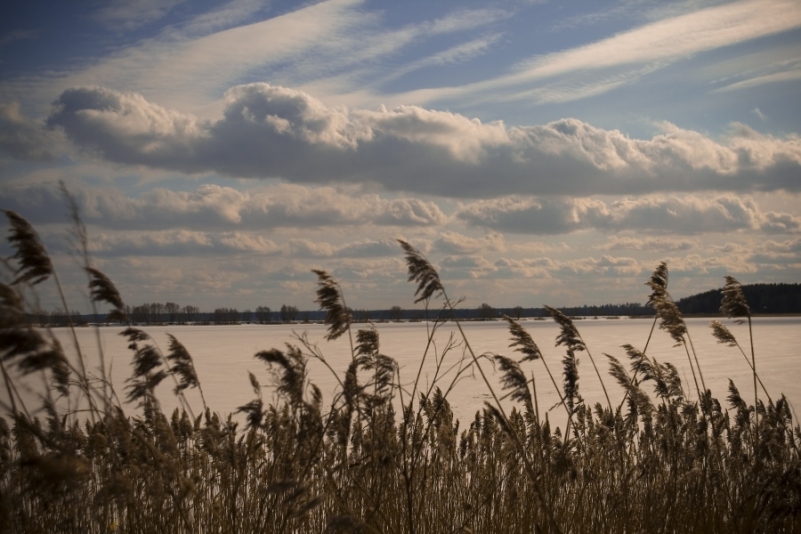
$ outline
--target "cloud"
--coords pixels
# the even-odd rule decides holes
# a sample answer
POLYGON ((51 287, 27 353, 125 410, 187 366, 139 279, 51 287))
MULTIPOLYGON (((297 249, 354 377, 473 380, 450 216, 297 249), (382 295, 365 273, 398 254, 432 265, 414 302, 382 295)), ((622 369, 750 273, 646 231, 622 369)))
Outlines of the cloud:
MULTIPOLYGON (((334 260, 349 259, 362 259, 388 257, 397 258, 402 253, 397 241, 389 239, 363 239, 339 245, 305 239, 292 239, 278 244, 257 232, 221 232, 186 230, 164 230, 152 232, 101 232, 93 235, 89 245, 91 254, 100 259, 125 256, 140 257, 166 256, 177 257, 242 256, 260 256, 283 257, 288 259, 323 258, 334 260)), ((53 251, 63 251, 66 245, 63 241, 49 240, 56 244, 53 251)))
POLYGON ((542 78, 582 70, 594 70, 615 66, 674 60, 704 51, 726 46, 785 31, 801 26, 801 13, 793 0, 747 0, 709 8, 655 22, 588 45, 535 58, 523 66, 515 77, 525 79, 542 78))
POLYGON ((612 234, 605 243, 593 246, 594 250, 605 251, 630 250, 635 251, 668 252, 691 250, 698 247, 698 243, 694 240, 685 238, 665 237, 634 237, 626 236, 620 237, 612 234))
POLYGON ((430 67, 464 62, 486 53, 491 47, 499 41, 502 36, 501 34, 491 34, 462 43, 418 60, 396 69, 373 85, 380 86, 392 80, 398 79, 407 74, 414 71, 430 67))
POLYGON ((316 242, 306 239, 294 239, 289 241, 287 254, 292 257, 333 258, 372 258, 389 256, 398 257, 400 249, 397 241, 386 239, 379 240, 365 239, 338 246, 323 242, 316 242))
MULTIPOLYGON (((510 197, 467 204, 456 213, 456 217, 471 225, 499 231, 533 234, 560 234, 586 229, 596 229, 606 231, 634 230, 656 233, 698 234, 708 232, 730 232, 738 230, 760 231, 770 233, 795 233, 801 229, 801 218, 790 214, 761 211, 753 200, 730 196, 704 198, 692 196, 678 197, 647 197, 627 198, 609 202, 586 198, 563 198, 510 197)), ((632 246, 636 242, 626 242, 632 246)))
POLYGON ((112 0, 95 12, 93 18, 102 24, 114 30, 131 30, 160 19, 166 15, 176 6, 185 2, 187 0, 112 0))
MULTIPOLYGON (((435 203, 413 198, 383 198, 376 194, 355 194, 326 187, 309 187, 285 184, 244 191, 212 184, 202 185, 189 192, 157 188, 130 199, 114 188, 84 187, 74 184, 69 187, 77 199, 86 222, 110 229, 163 229, 179 227, 192 229, 263 230, 288 227, 325 227, 349 225, 413 226, 440 226, 447 219, 435 203)), ((63 223, 65 208, 57 186, 46 184, 6 187, 0 194, 0 205, 19 212, 35 223, 63 223)))
POLYGON ((662 69, 679 60, 701 53, 788 31, 801 26, 801 12, 793 0, 745 0, 706 8, 675 16, 669 13, 667 17, 589 44, 552 53, 534 56, 520 63, 513 72, 495 78, 456 87, 449 87, 412 91, 408 97, 419 97, 417 101, 432 102, 453 98, 471 101, 497 99, 498 91, 524 87, 551 79, 564 78, 562 83, 536 89, 531 93, 524 91, 518 92, 519 99, 529 95, 546 102, 562 102, 603 93, 635 80, 655 70, 662 69), (599 82, 596 78, 599 74, 603 79, 599 82), (579 87, 571 91, 571 85, 579 87))
POLYGON ((22 116, 19 111, 19 107, 16 103, 8 104, 0 104, 0 154, 4 153, 16 159, 27 161, 49 161, 54 159, 50 149, 54 142, 54 136, 38 124, 22 116))
POLYGON ((123 256, 136 256, 140 257, 155 256, 193 256, 224 255, 239 253, 276 254, 280 249, 274 242, 257 235, 234 232, 212 233, 184 230, 141 233, 121 233, 114 234, 102 233, 92 236, 90 244, 90 252, 99 258, 123 256))
POLYGON ((780 138, 761 134, 743 125, 735 123, 725 140, 718 141, 668 123, 660 123, 663 133, 648 140, 630 139, 617 130, 600 129, 573 118, 530 127, 508 127, 500 122, 485 123, 462 115, 410 106, 370 111, 328 107, 303 92, 267 84, 252 84, 229 89, 223 119, 206 121, 153 104, 136 94, 94 87, 70 89, 60 96, 47 124, 62 129, 77 146, 108 161, 187 173, 215 172, 234 177, 273 177, 299 183, 378 183, 390 190, 461 197, 495 197, 511 194, 631 194, 661 191, 697 191, 800 190, 801 183, 796 179, 801 168, 801 140, 795 134, 780 138))
MULTIPOLYGON (((310 84, 327 85, 335 78, 341 91, 349 92, 362 88, 384 72, 376 64, 379 59, 397 54, 404 49, 432 39, 438 47, 444 34, 465 33, 511 15, 507 11, 495 9, 456 10, 437 19, 422 20, 392 28, 383 24, 384 12, 370 9, 363 0, 332 0, 301 3, 297 9, 270 8, 269 3, 257 0, 231 0, 183 21, 180 16, 196 7, 174 9, 178 14, 156 34, 110 52, 98 53, 59 70, 13 79, 0 83, 3 100, 21 100, 26 109, 38 109, 69 87, 95 85, 135 91, 169 106, 184 110, 196 110, 214 117, 218 114, 220 96, 228 87, 246 80, 270 80, 295 86, 310 84)), ((185 0, 136 0, 129 2, 115 0, 97 11, 96 18, 113 27, 129 30, 163 17, 185 0)), ((453 50, 453 57, 467 57, 471 52, 453 50)))
POLYGON ((793 269, 797 271, 801 271, 801 238, 796 238, 791 240, 779 241, 769 240, 756 246, 749 250, 745 251, 750 262, 757 264, 761 267, 769 267, 775 270, 793 269))
POLYGON ((0 38, 0 46, 4 46, 8 44, 13 42, 37 39, 41 34, 41 32, 37 30, 16 30, 8 33, 1 37, 0 38))
POLYGON ((503 257, 491 262, 479 255, 450 255, 443 258, 439 263, 442 277, 447 280, 492 278, 497 279, 532 278, 568 278, 593 274, 601 276, 633 276, 645 273, 649 267, 633 258, 604 255, 599 258, 589 257, 562 260, 549 257, 527 258, 515 258, 503 257))
MULTIPOLYGON (((713 93, 718 93, 731 91, 750 88, 772 83, 792 81, 801 79, 801 69, 796 69, 754 77, 724 86, 714 90, 713 93)), ((760 118, 764 119, 760 114, 760 118)))
POLYGON ((482 252, 502 252, 506 250, 506 243, 503 235, 495 232, 493 232, 481 238, 474 238, 450 231, 447 231, 442 233, 438 239, 434 242, 432 247, 434 251, 446 254, 472 254, 482 252))

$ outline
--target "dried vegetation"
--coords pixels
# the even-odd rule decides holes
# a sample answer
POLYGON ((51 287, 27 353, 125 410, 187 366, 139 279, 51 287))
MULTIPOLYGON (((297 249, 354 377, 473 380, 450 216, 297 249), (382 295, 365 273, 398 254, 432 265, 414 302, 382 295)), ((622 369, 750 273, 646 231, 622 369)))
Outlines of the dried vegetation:
MULTIPOLYGON (((272 383, 263 385, 250 374, 255 399, 239 409, 247 424, 203 406, 194 413, 183 392, 201 386, 189 351, 173 336, 164 355, 146 332, 130 324, 120 295, 111 280, 84 260, 92 300, 109 309, 109 319, 120 322, 132 354, 132 373, 126 384, 126 409, 103 370, 87 370, 77 336, 68 354, 49 331, 32 324, 31 289, 55 277, 52 262, 34 229, 21 216, 7 211, 15 255, 5 266, 7 283, 0 284, 0 360, 5 391, 0 422, 0 530, 7 532, 157 533, 374 532, 388 533, 569 532, 801 532, 801 434, 784 397, 760 399, 755 359, 720 322, 712 322, 713 335, 722 343, 739 349, 754 374, 754 398, 750 404, 732 382, 724 404, 708 391, 685 324, 667 290, 668 266, 661 264, 648 282, 658 323, 686 353, 693 377, 692 389, 686 387, 673 364, 657 362, 646 350, 624 345, 628 362, 607 355, 610 377, 626 392, 622 405, 588 403, 581 395, 576 353, 589 351, 573 321, 549 307, 561 330, 557 343, 565 347, 561 377, 553 375, 536 343, 521 324, 508 316, 511 355, 474 354, 453 312, 454 306, 433 266, 413 247, 401 241, 416 296, 438 317, 428 324, 428 344, 414 380, 402 380, 395 360, 382 353, 377 330, 352 330, 341 288, 327 272, 318 271, 317 301, 326 312, 329 339, 349 335, 353 357, 328 405, 307 376, 310 359, 329 365, 320 349, 302 336, 292 345, 255 354, 271 372, 272 383), (493 399, 464 426, 454 419, 447 398, 455 383, 472 374, 493 399), (541 419, 535 386, 526 366, 544 365, 569 419, 564 432, 541 419), (25 406, 14 376, 41 375, 40 406, 25 406), (170 379, 182 407, 167 415, 160 407, 155 388, 170 379), (432 341, 448 319, 458 330, 444 348, 432 341), (436 374, 425 386, 419 375, 426 360, 435 362, 436 374), (486 375, 493 369, 500 374, 502 391, 494 391, 486 375)), ((750 322, 750 312, 736 280, 727 276, 723 312, 750 322)), ((597 379, 604 381, 593 358, 597 379)))

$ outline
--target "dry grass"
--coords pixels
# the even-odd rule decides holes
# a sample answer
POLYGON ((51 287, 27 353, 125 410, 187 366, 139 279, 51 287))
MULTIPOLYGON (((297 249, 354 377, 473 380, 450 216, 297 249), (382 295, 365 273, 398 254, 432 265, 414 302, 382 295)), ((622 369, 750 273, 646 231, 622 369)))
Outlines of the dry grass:
MULTIPOLYGON (((133 355, 133 371, 127 386, 128 416, 104 371, 88 373, 78 341, 68 354, 48 331, 32 327, 33 306, 25 298, 36 283, 45 283, 56 273, 32 226, 8 211, 16 267, 4 262, 8 283, 0 284, 0 360, 6 394, 0 426, 0 530, 7 532, 157 533, 262 532, 379 532, 383 533, 542 532, 801 532, 801 430, 793 424, 785 397, 759 399, 755 355, 740 349, 753 372, 755 396, 750 406, 732 383, 724 404, 704 388, 701 367, 684 323, 667 291, 668 267, 660 264, 649 282, 660 325, 685 350, 693 370, 692 397, 673 366, 653 360, 647 352, 626 344, 627 363, 608 356, 611 378, 626 392, 623 405, 590 405, 581 395, 575 353, 588 350, 576 327, 556 310, 551 312, 562 328, 558 341, 566 347, 560 386, 529 333, 509 317, 511 347, 521 358, 473 354, 436 270, 410 245, 401 242, 417 296, 439 317, 428 324, 429 344, 420 361, 435 360, 437 373, 425 390, 419 378, 404 386, 395 360, 381 352, 379 334, 371 328, 353 332, 341 288, 326 272, 318 271, 318 302, 326 312, 331 339, 348 334, 353 357, 329 405, 323 405, 321 392, 307 380, 309 360, 326 362, 324 354, 302 336, 296 344, 255 354, 271 371, 272 383, 263 385, 250 374, 255 399, 239 409, 248 421, 244 427, 204 406, 194 414, 182 392, 200 386, 190 354, 174 336, 165 356, 145 332, 129 325, 123 331, 133 355), (454 384, 469 372, 481 378, 493 400, 469 422, 455 422, 447 398, 454 384), (544 364, 570 419, 564 432, 537 418, 537 395, 527 367, 544 364), (41 406, 26 406, 16 389, 15 373, 41 375, 41 406), (455 325, 467 355, 434 348, 432 340, 447 319, 455 325), (171 381, 183 409, 163 414, 154 391, 164 380, 171 381), (486 377, 493 364, 501 374, 502 391, 494 391, 486 377), (509 396, 518 406, 508 414, 501 401, 509 396), (272 403, 264 402, 264 388, 276 392, 272 403)), ((87 263, 92 300, 110 308, 110 317, 127 324, 123 301, 111 280, 87 263)), ((749 311, 735 279, 727 278, 725 312, 750 321, 749 311)), ((712 333, 724 344, 740 348, 736 339, 717 322, 712 333)))

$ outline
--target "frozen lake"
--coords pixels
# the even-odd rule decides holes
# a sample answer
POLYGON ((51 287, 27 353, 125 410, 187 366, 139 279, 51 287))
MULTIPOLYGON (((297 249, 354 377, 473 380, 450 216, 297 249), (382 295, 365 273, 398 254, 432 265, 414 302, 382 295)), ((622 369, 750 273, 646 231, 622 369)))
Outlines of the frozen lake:
MULTIPOLYGON (((256 352, 272 348, 285 349, 285 343, 298 343, 292 336, 305 332, 341 377, 351 357, 347 335, 334 342, 324 341, 325 325, 296 324, 292 325, 169 326, 143 327, 166 353, 168 346, 167 333, 175 335, 191 352, 207 402, 212 410, 225 415, 252 400, 254 395, 246 372, 253 372, 264 387, 271 383, 270 374, 264 365, 253 357, 256 352)), ((801 369, 798 349, 801 345, 801 317, 779 317, 754 319, 754 340, 758 373, 774 400, 783 392, 794 407, 801 406, 801 369)), ((733 380, 745 399, 754 399, 750 368, 738 350, 721 345, 712 337, 708 319, 687 319, 688 328, 697 352, 707 386, 725 406, 729 378, 733 380)), ((589 318, 575 322, 600 369, 613 403, 622 400, 623 392, 608 374, 607 353, 616 357, 628 367, 628 360, 620 346, 626 343, 643 348, 652 324, 651 319, 626 319, 589 318)), ((400 367, 401 382, 411 390, 428 339, 426 323, 380 323, 375 325, 380 335, 381 352, 396 359, 400 367)), ((506 323, 501 321, 461 323, 475 354, 498 353, 518 359, 521 355, 508 348, 509 336, 506 323)), ((104 327, 99 330, 107 362, 111 367, 111 378, 120 397, 124 396, 125 379, 130 375, 131 353, 118 327, 104 327)), ((456 416, 465 426, 490 395, 477 373, 475 379, 468 376, 458 383, 448 397, 456 416)), ((553 347, 559 329, 552 320, 523 319, 522 323, 539 347, 561 388, 563 347, 553 347)), ((435 375, 434 354, 441 356, 452 332, 456 345, 444 355, 443 370, 457 363, 463 356, 464 345, 454 323, 447 323, 438 331, 421 375, 421 388, 430 387, 435 375)), ((685 392, 693 399, 696 395, 684 348, 673 346, 672 338, 657 327, 648 350, 649 356, 675 364, 684 379, 685 392)), ((564 428, 565 417, 563 408, 548 410, 560 400, 541 361, 524 363, 525 375, 535 377, 541 418, 547 413, 552 423, 564 428)), ((603 392, 586 353, 579 353, 579 391, 588 403, 604 402, 603 392)), ((311 379, 330 400, 338 382, 321 363, 311 361, 311 379)), ((79 328, 78 333, 83 350, 91 356, 90 368, 97 369, 97 342, 93 328, 79 328)), ((168 379, 157 390, 166 412, 177 405, 171 393, 172 381, 168 379)), ((749 344, 747 326, 723 320, 747 352, 749 344)), ((56 334, 69 354, 72 344, 66 329, 56 329, 56 334)), ((194 390, 186 394, 196 413, 202 411, 200 397, 194 390)), ((445 391, 452 380, 453 373, 444 376, 438 384, 445 391)), ((484 359, 483 366, 488 375, 494 375, 491 365, 484 359)), ((34 395, 29 391, 23 394, 34 404, 34 395)), ((264 398, 269 401, 273 392, 266 388, 264 398)), ((3 389, 0 398, 7 402, 7 394, 3 389)), ((355 330, 369 325, 357 324, 355 330)))

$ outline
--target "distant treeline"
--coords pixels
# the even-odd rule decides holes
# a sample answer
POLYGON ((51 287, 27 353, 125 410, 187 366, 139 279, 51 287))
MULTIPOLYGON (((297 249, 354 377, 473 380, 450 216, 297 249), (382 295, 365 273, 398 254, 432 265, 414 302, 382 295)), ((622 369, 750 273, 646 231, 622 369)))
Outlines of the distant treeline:
MULTIPOLYGON (((742 285, 743 293, 752 312, 756 314, 778 314, 801 313, 801 284, 774 283, 770 284, 760 284, 742 285)), ((722 297, 720 288, 683 298, 676 302, 682 314, 715 314, 719 312, 722 297)))
MULTIPOLYGON (((324 320, 324 311, 300 311, 297 307, 284 304, 277 311, 265 306, 258 306, 255 311, 248 309, 241 311, 235 308, 218 308, 212 311, 201 311, 197 306, 168 303, 148 303, 126 308, 132 323, 145 325, 190 323, 211 324, 318 322, 324 320)), ((741 286, 753 314, 772 314, 801 313, 801 284, 755 284, 741 286)), ((558 308, 566 315, 576 317, 609 316, 654 316, 654 309, 639 303, 624 303, 558 308)), ((544 308, 525 308, 518 306, 510 308, 495 308, 485 302, 476 308, 463 308, 455 310, 457 318, 465 320, 488 320, 507 315, 514 318, 544 318, 550 316, 544 308)), ((382 321, 420 321, 436 317, 438 310, 404 309, 397 305, 387 309, 380 310, 352 309, 353 322, 382 321)), ((680 299, 676 302, 682 314, 718 314, 721 302, 721 289, 715 289, 680 299)), ((64 326, 71 322, 78 325, 94 322, 103 322, 106 318, 71 311, 69 315, 60 310, 50 312, 42 311, 34 320, 42 325, 64 326)))

